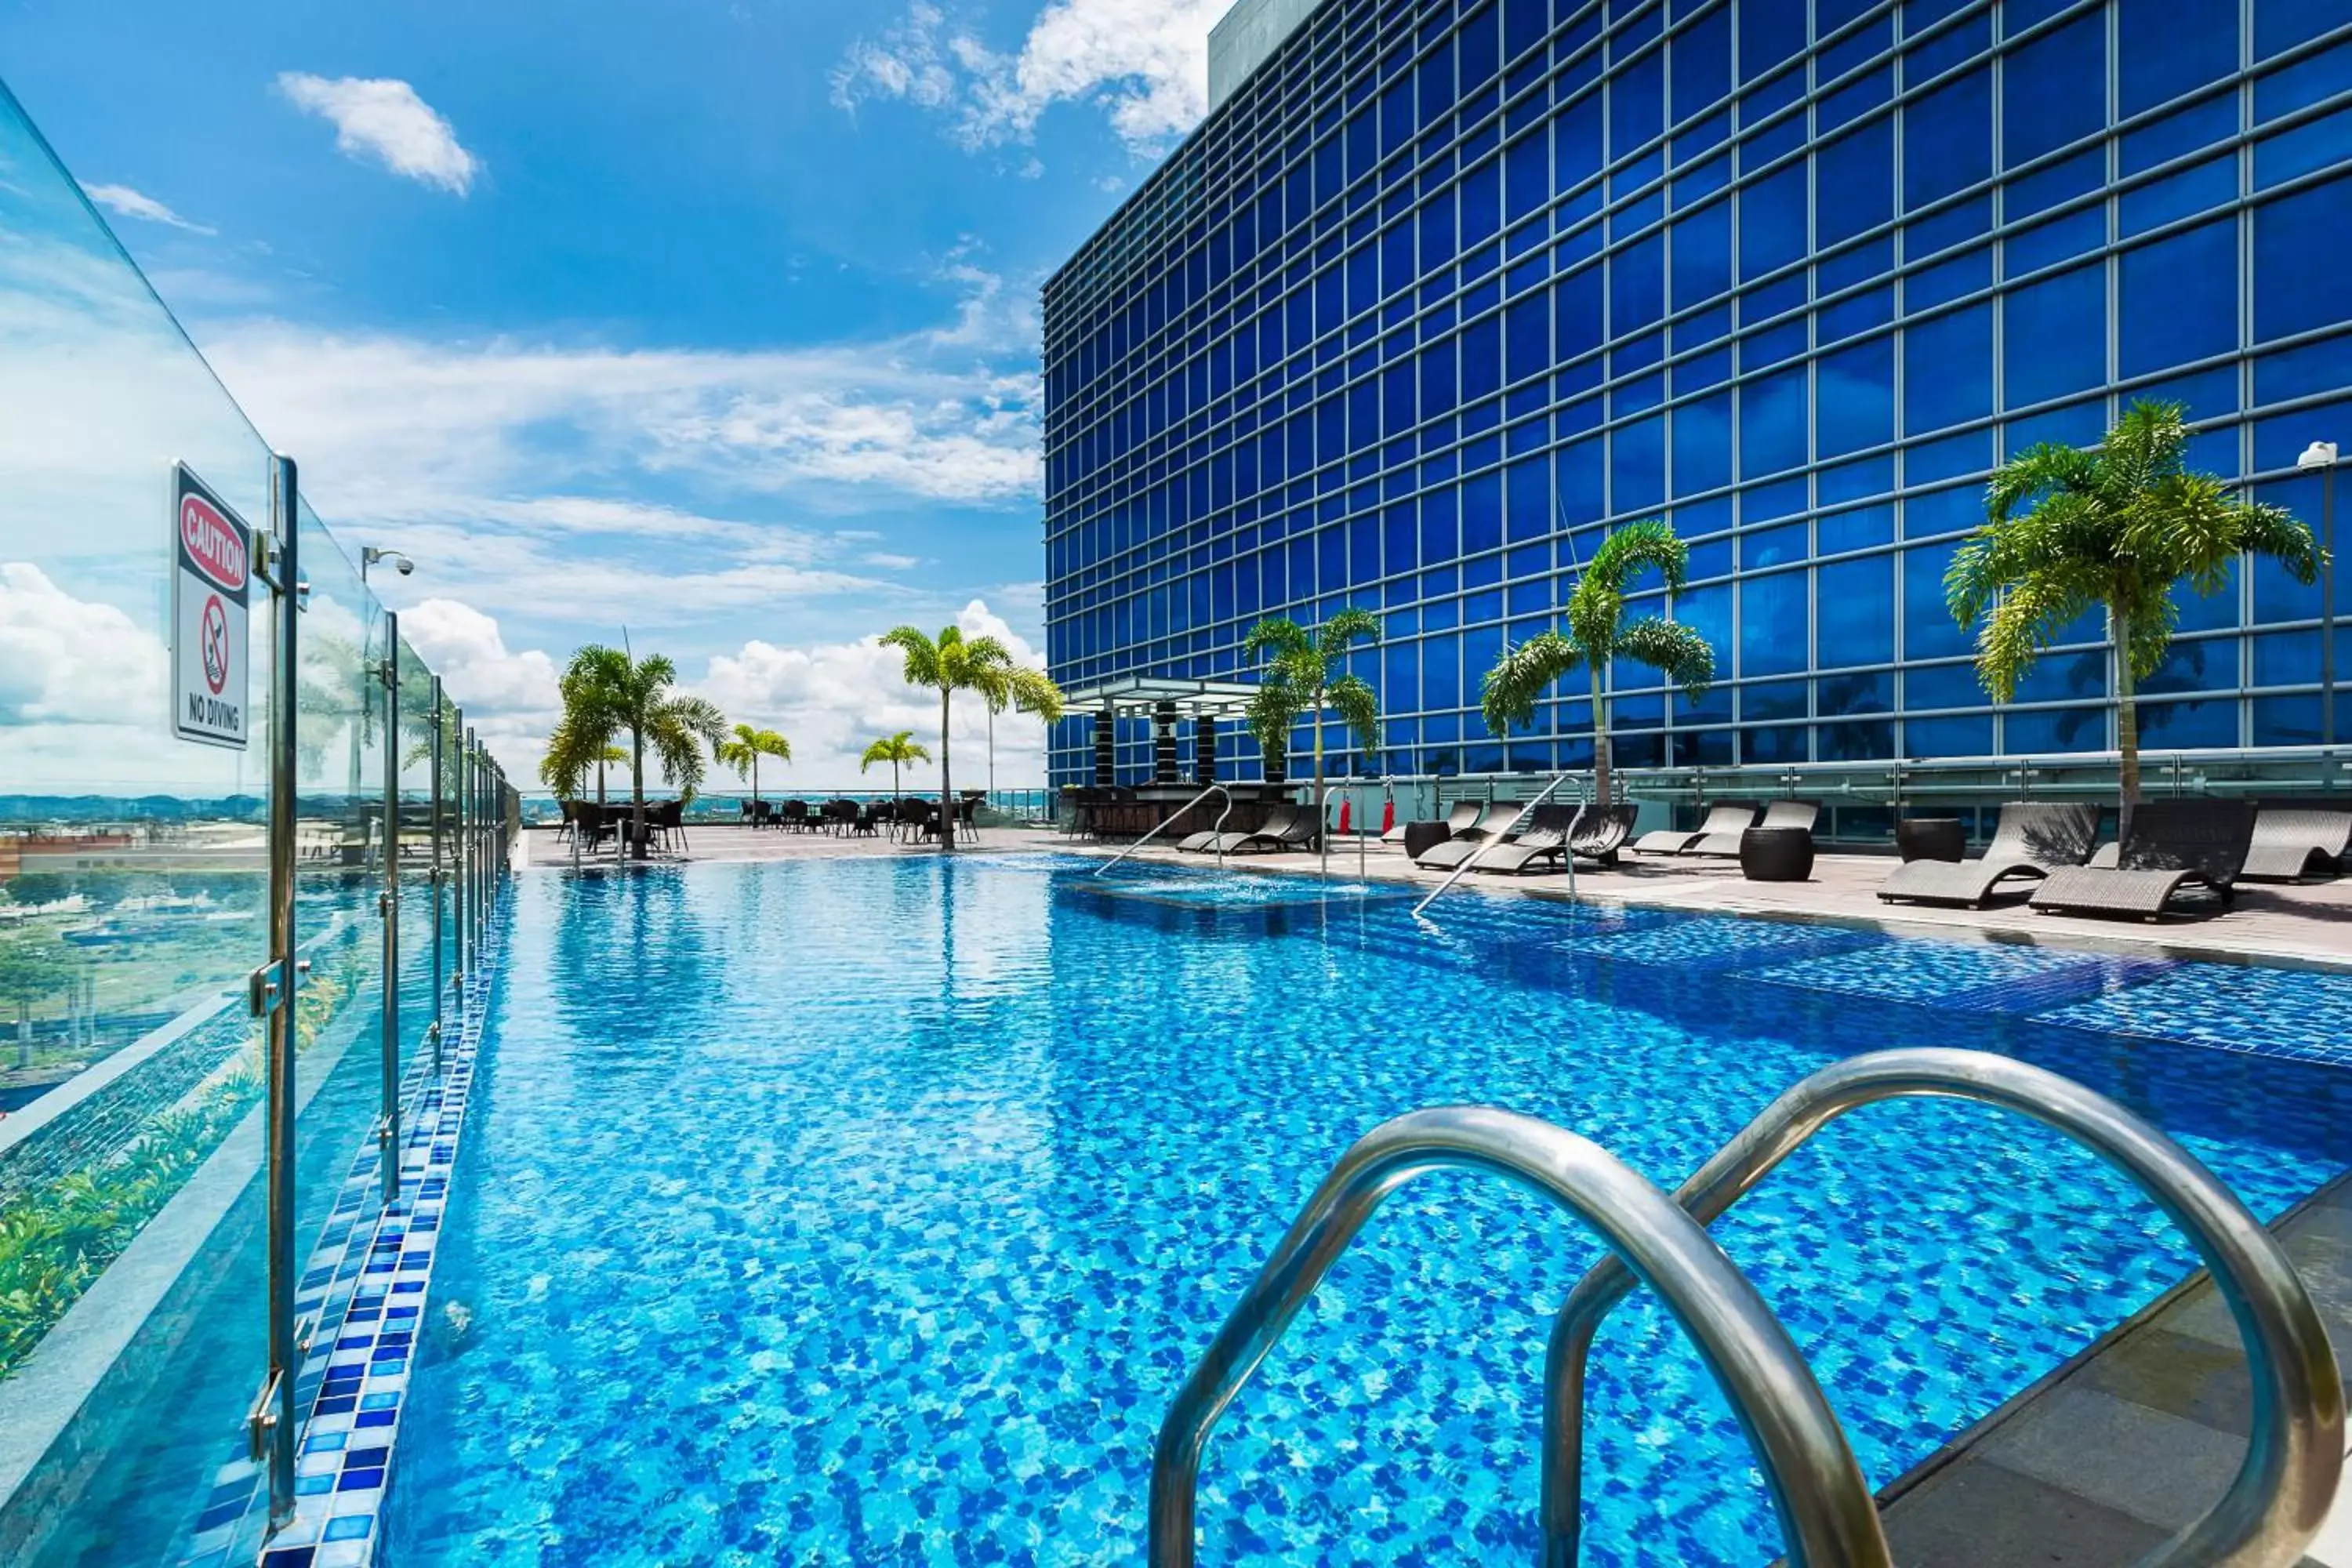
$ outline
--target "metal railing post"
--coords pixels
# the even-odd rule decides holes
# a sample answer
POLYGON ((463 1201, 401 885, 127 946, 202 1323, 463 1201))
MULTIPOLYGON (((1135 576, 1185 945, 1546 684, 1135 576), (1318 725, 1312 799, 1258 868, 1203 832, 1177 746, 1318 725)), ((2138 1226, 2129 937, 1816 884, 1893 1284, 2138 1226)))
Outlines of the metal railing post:
POLYGON ((457 742, 452 788, 454 817, 451 872, 455 889, 453 918, 456 948, 451 982, 462 1015, 465 982, 470 967, 469 904, 471 896, 470 858, 471 808, 470 804, 471 772, 461 707, 452 707, 451 730, 457 742))
POLYGON ((432 1018, 429 1029, 436 1074, 443 1066, 445 956, 444 944, 444 815, 446 808, 444 733, 446 716, 441 678, 436 675, 432 680, 432 728, 429 746, 431 779, 430 807, 430 878, 432 925, 432 1018))
POLYGON ((274 628, 272 642, 269 779, 269 963, 251 979, 251 1002, 264 1024, 266 1160, 267 1361, 264 1385, 248 1422, 252 1457, 266 1467, 270 1529, 289 1521, 295 1510, 296 1357, 294 1307, 299 1265, 295 1256, 296 1079, 296 898, 299 770, 296 746, 300 582, 299 553, 299 477, 293 458, 273 454, 269 491, 274 628))
POLYGON ((384 876, 379 903, 383 929, 382 1100, 380 1135, 383 1202, 388 1205, 400 1195, 400 1008, 399 1005, 400 833, 400 795, 398 627, 396 613, 384 612, 385 653, 380 668, 384 704, 384 876))

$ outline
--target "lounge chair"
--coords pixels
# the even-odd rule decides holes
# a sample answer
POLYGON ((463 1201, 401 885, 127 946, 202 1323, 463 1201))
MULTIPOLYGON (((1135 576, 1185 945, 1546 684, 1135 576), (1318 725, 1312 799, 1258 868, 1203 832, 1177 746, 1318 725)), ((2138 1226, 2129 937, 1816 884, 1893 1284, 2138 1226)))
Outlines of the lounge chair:
POLYGON ((1225 836, 1235 840, 1225 847, 1225 854, 1239 852, 1269 853, 1310 847, 1316 843, 1320 826, 1317 813, 1309 808, 1295 808, 1288 822, 1279 824, 1270 821, 1254 832, 1225 836))
POLYGON ((2013 802, 2003 805, 1994 835, 1982 858, 1953 862, 1922 858, 1899 865, 1877 891, 1881 900, 1982 906, 2000 884, 2015 877, 2038 881, 2053 869, 2082 866, 2096 838, 2100 812, 2095 805, 2013 802))
POLYGON ((1778 799, 1768 804, 1761 820, 1720 832, 1703 832, 1699 838, 1681 852, 1685 855, 1738 857, 1741 852, 1742 837, 1748 828, 1796 829, 1810 833, 1818 818, 1819 807, 1816 804, 1778 799))
POLYGON ((1706 820, 1696 831, 1661 829, 1645 834, 1632 846, 1637 853, 1658 855, 1679 855, 1711 835, 1732 834, 1736 854, 1737 836, 1754 824, 1756 812, 1752 805, 1719 805, 1711 808, 1706 820))
POLYGON ((1492 847, 1475 865, 1477 871, 1520 875, 1538 862, 1551 861, 1555 869, 1564 868, 1564 858, 1581 815, 1599 808, 1545 803, 1529 811, 1518 832, 1507 841, 1492 847))
MULTIPOLYGON (((1449 836, 1427 847, 1413 860, 1417 867, 1433 869, 1452 869, 1494 842, 1511 843, 1532 824, 1533 815, 1519 805, 1502 803, 1464 803, 1485 815, 1472 818, 1466 826, 1455 830, 1453 819, 1448 820, 1449 836)), ((1456 805, 1454 816, 1464 816, 1464 805, 1456 805)))
POLYGON ((2325 877, 2336 873, 2352 847, 2352 812, 2266 807, 2260 810, 2255 820, 2252 847, 2240 875, 2241 879, 2294 881, 2315 874, 2325 877))
POLYGON ((1627 801, 1605 806, 1587 806, 1581 811, 1569 835, 1568 847, 1578 860, 1591 861, 1600 867, 1614 867, 1637 819, 1639 806, 1627 801))
POLYGON ((1180 843, 1179 849, 1214 854, 1232 853, 1245 841, 1261 835, 1284 835, 1294 827, 1302 815, 1302 807, 1287 805, 1280 805, 1272 808, 1264 823, 1256 830, 1230 830, 1221 833, 1213 831, 1191 835, 1180 843))
MULTIPOLYGON (((1472 800, 1463 800, 1455 803, 1444 821, 1449 839, 1475 835, 1480 831, 1482 822, 1489 810, 1490 803, 1472 800)), ((1381 841, 1402 843, 1410 823, 1401 821, 1382 834, 1381 841)))
POLYGON ((2250 803, 2199 798, 2141 803, 2133 808, 2131 829, 2120 847, 2116 868, 2085 866, 2052 868, 2029 901, 2041 910, 2137 916, 2155 921, 2187 892, 2221 908, 2229 904, 2253 841, 2255 812, 2250 803))

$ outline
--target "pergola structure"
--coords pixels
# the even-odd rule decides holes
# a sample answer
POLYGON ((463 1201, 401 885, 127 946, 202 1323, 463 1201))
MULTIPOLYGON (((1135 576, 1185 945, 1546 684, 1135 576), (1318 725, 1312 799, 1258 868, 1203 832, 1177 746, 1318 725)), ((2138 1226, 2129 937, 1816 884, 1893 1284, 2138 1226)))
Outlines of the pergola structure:
POLYGON ((1129 675, 1065 691, 1066 710, 1094 713, 1094 784, 1107 789, 1114 784, 1116 720, 1121 715, 1149 714, 1153 723, 1153 783, 1171 785, 1179 782, 1176 723, 1187 718, 1193 721, 1197 784, 1215 781, 1217 721, 1244 712, 1258 689, 1240 682, 1129 675))

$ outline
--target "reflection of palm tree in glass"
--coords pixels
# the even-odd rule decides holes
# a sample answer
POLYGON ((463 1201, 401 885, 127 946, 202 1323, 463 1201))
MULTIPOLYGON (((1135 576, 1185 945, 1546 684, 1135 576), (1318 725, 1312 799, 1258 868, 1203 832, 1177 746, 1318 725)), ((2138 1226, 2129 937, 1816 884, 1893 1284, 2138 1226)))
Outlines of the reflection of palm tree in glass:
POLYGON ((316 778, 323 776, 331 738, 341 732, 347 745, 348 768, 342 816, 344 865, 357 865, 355 856, 366 836, 361 816, 363 791, 362 770, 365 750, 375 742, 377 710, 373 679, 364 650, 351 639, 331 632, 305 637, 296 684, 296 750, 302 773, 316 778))
POLYGON ((0 942, 0 1001, 15 1005, 17 1069, 29 1068, 32 1064, 31 1014, 34 1006, 65 990, 76 979, 78 968, 54 934, 42 929, 16 932, 0 942))

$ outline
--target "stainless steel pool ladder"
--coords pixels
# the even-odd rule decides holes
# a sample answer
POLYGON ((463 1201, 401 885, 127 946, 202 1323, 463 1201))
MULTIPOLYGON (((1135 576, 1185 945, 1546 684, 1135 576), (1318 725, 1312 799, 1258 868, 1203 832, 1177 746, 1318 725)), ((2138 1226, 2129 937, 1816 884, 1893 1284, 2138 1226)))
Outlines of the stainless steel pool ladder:
MULTIPOLYGON (((2214 1508, 2143 1560, 2139 1568, 2263 1568, 2294 1563, 2326 1518, 2346 1455, 2343 1388, 2322 1320, 2276 1239, 2210 1172, 2168 1135, 2112 1100, 2053 1072, 1991 1053, 1914 1047, 1864 1055, 1816 1071, 1787 1090, 1677 1190, 1675 1201, 1700 1224, 1710 1225, 1823 1126, 1850 1110, 1895 1098, 1952 1097, 2012 1110, 2061 1132, 2130 1178, 2187 1236, 2210 1271, 2239 1329, 2252 1383, 2252 1436, 2240 1471, 2214 1508)), ((1613 1258, 1598 1264, 1573 1289, 1554 1322, 1547 1364, 1542 1511, 1547 1568, 1571 1568, 1578 1559, 1584 1372, 1594 1335, 1606 1313, 1633 1290, 1636 1279, 1613 1258)))
POLYGON ((1216 835, 1217 870, 1225 869, 1225 819, 1234 814, 1234 793, 1223 785, 1213 784, 1176 808, 1175 816, 1151 825, 1151 830, 1095 868, 1095 875, 1098 877, 1159 837, 1160 829, 1171 822, 1181 822, 1186 813, 1214 794, 1225 796, 1225 809, 1217 814, 1217 825, 1209 831, 1216 835))
POLYGON ((1318 1189, 1185 1382, 1159 1432, 1150 1487, 1148 1560, 1153 1568, 1190 1568, 1195 1554, 1194 1507, 1199 1463, 1211 1428, 1359 1231, 1387 1197, 1419 1173, 1444 1167, 1505 1176, 1549 1198, 1601 1233, 1614 1253, 1666 1300, 1730 1399, 1761 1465, 1795 1563, 1813 1568, 1889 1568, 1889 1557, 1870 1490, 1841 1427, 1792 1340, 1753 1287, 1699 1226, 1652 1184, 1594 1142, 1535 1118, 1489 1107, 1465 1106, 1417 1110, 1377 1127, 1350 1147, 1318 1189))
POLYGON ((1866 1486, 1809 1369, 1746 1279, 1703 1234, 1705 1265, 1683 1226, 1708 1225, 1824 1125, 1847 1111, 1883 1100, 1929 1095, 1970 1100, 2011 1110, 2065 1133, 2129 1177, 2189 1237, 2240 1327, 2254 1389, 2252 1436, 2241 1468, 2220 1503, 2145 1559, 2139 1568, 2286 1568, 2324 1522, 2340 1479, 2346 1434, 2342 1384, 2317 1310, 2273 1237, 2210 1172, 2167 1135, 2111 1100, 2049 1071, 1990 1053, 1903 1048, 1858 1057, 1813 1073, 1780 1096, 1659 1208, 1656 1191, 1586 1140, 1528 1118, 1472 1107, 1418 1112, 1383 1125, 1351 1148, 1310 1201, 1179 1394, 1159 1435, 1150 1509, 1152 1568, 1184 1568, 1193 1561, 1192 1497, 1200 1455, 1213 1424, 1379 1202, 1418 1171, 1451 1163, 1505 1173, 1548 1193, 1602 1232, 1612 1252, 1573 1289, 1553 1324, 1546 1373, 1541 1515, 1544 1568, 1574 1568, 1580 1547, 1583 1371, 1601 1321, 1639 1281, 1651 1284, 1696 1341, 1763 1463, 1793 1568, 1885 1564, 1886 1548, 1866 1486), (1727 1355, 1727 1334, 1737 1331, 1742 1354, 1727 1355), (1681 1266, 1662 1270, 1661 1250, 1681 1266))

